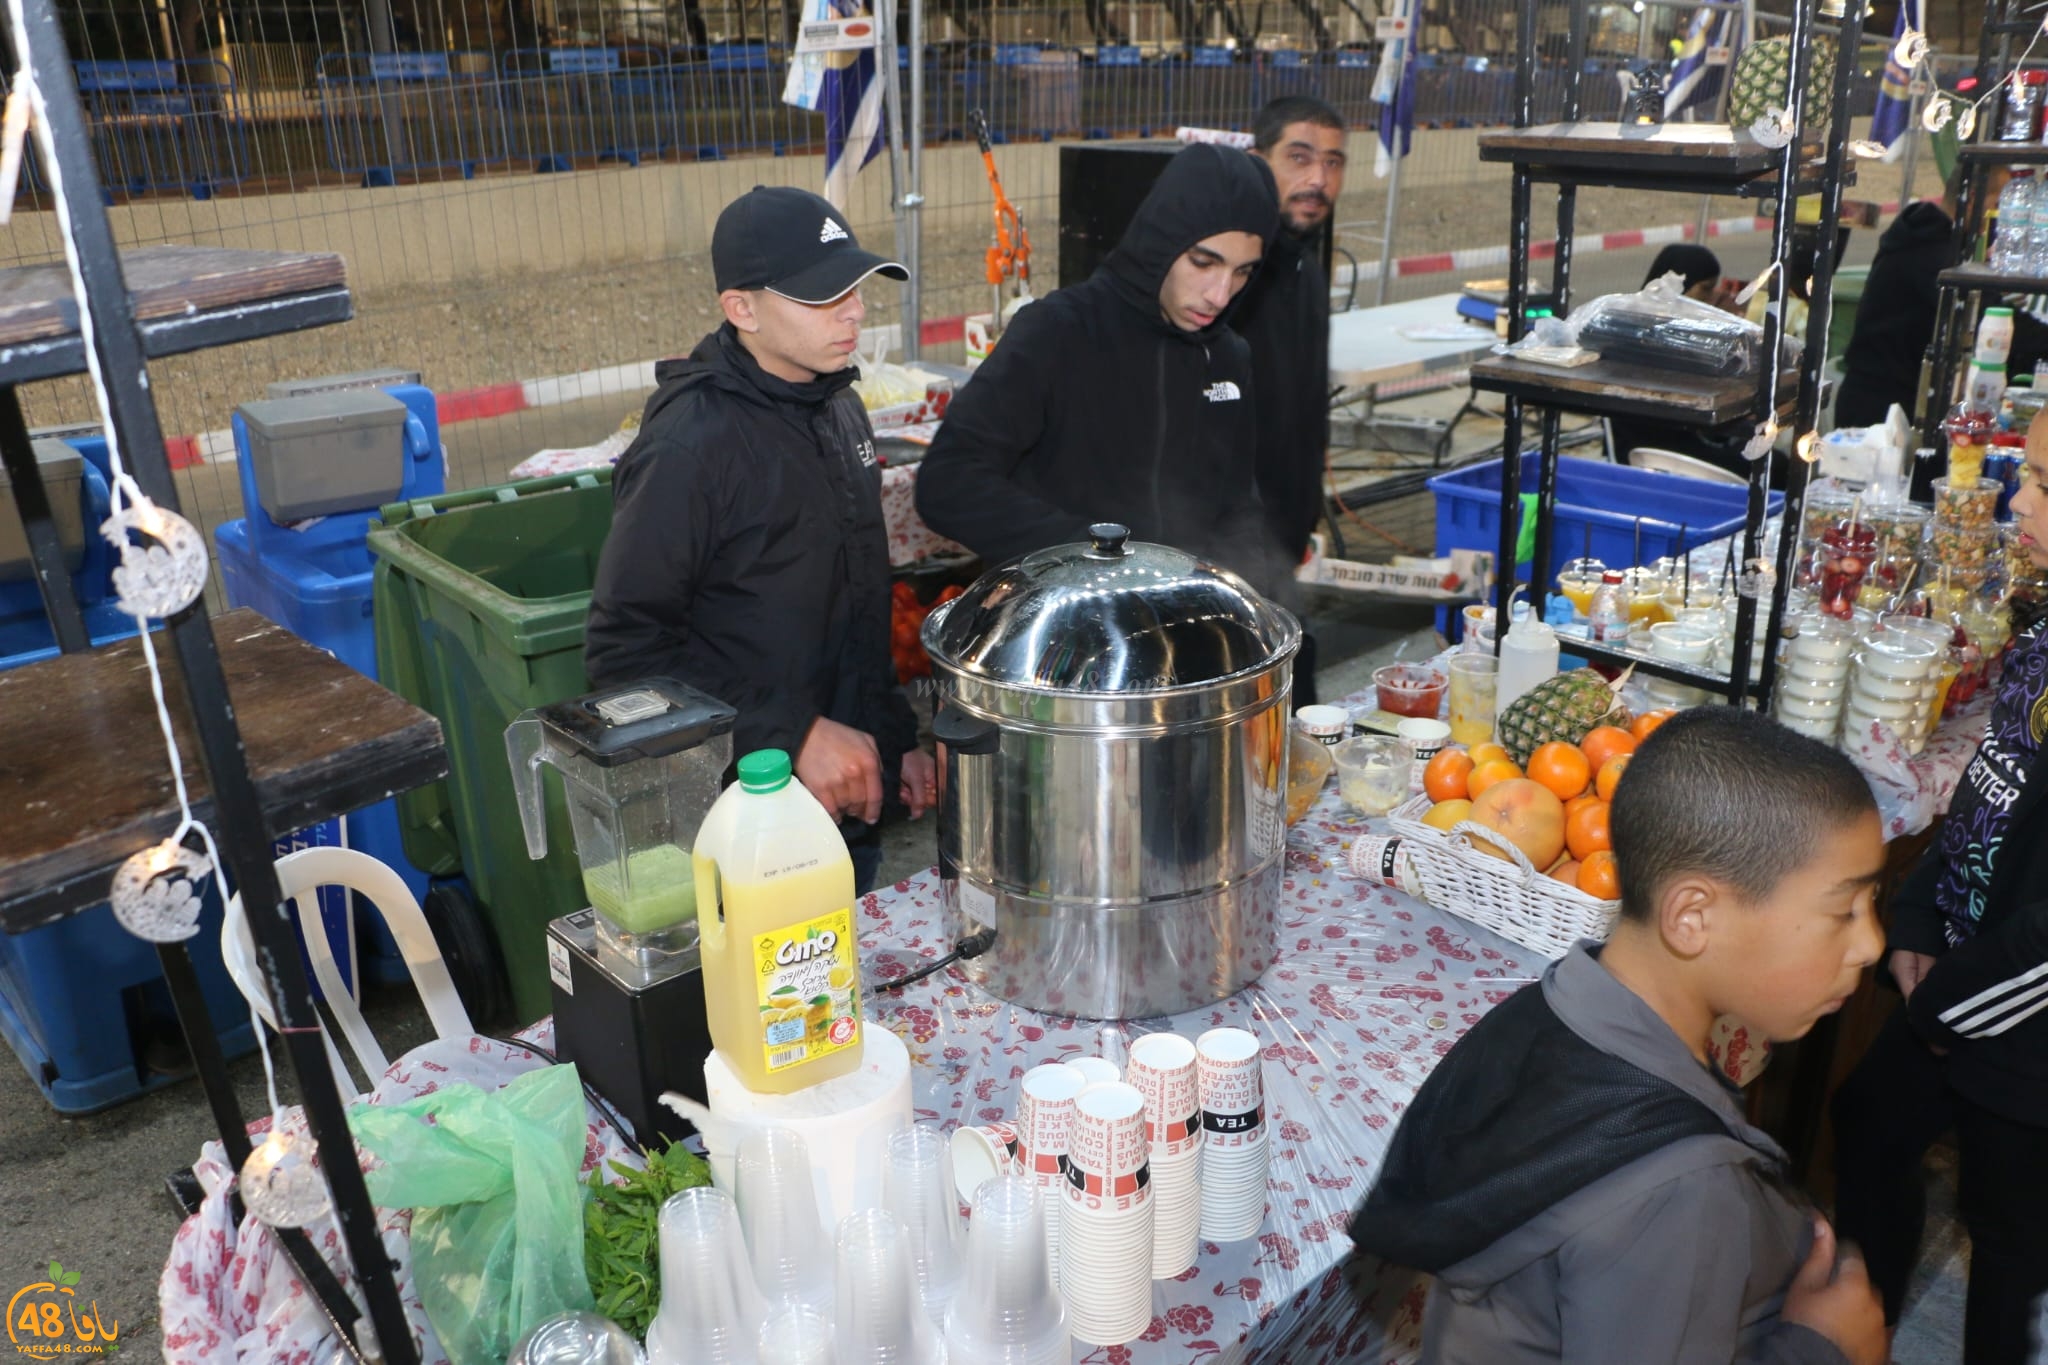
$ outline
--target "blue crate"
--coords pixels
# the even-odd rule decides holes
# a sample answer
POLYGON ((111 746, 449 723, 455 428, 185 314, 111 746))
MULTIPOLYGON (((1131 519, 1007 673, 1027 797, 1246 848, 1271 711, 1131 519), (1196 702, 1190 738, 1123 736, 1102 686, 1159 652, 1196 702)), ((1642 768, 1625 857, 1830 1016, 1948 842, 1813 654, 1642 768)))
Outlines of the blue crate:
MULTIPOLYGON (((224 593, 229 605, 251 607, 369 678, 378 677, 373 624, 373 561, 366 544, 366 524, 376 509, 332 515, 301 531, 277 525, 260 507, 248 454, 246 428, 238 414, 233 425, 248 517, 223 523, 214 534, 224 593)), ((411 409, 405 428, 407 458, 400 500, 435 496, 444 490, 445 472, 433 394, 422 386, 404 385, 384 389, 411 409)), ((345 828, 310 832, 319 842, 340 842, 377 858, 397 871, 417 901, 425 898, 428 878, 404 857, 395 803, 388 800, 345 816, 345 828)), ((408 979, 401 955, 380 915, 369 920, 365 975, 382 983, 408 979)), ((324 897, 342 893, 323 890, 323 918, 331 914, 324 897)), ((332 912, 347 921, 338 901, 332 912)))
MULTIPOLYGON (((1588 552, 1613 567, 1624 568, 1680 553, 1737 532, 1744 522, 1748 488, 1578 458, 1559 459, 1550 562, 1542 577, 1547 590, 1564 564, 1588 552), (1636 545, 1640 524, 1640 560, 1636 545)), ((1455 549, 1499 549, 1501 525, 1501 461, 1496 459, 1435 476, 1427 482, 1436 500, 1436 555, 1444 555, 1455 549)), ((1534 492, 1540 467, 1536 454, 1523 454, 1521 490, 1534 492)), ((1768 508, 1773 517, 1782 510, 1783 494, 1771 493, 1768 508)), ((1529 566, 1520 564, 1515 570, 1521 581, 1529 579, 1529 566)))
MULTIPOLYGON (((105 903, 77 915, 19 935, 0 934, 0 1032, 55 1110, 76 1115, 106 1108, 166 1085, 180 1076, 148 1069, 141 1044, 152 1035, 176 1036, 177 1021, 154 947, 122 930, 105 903)), ((214 1027, 226 1056, 240 1056, 254 1048, 248 1007, 228 977, 219 952, 222 911, 218 892, 208 889, 199 933, 188 945, 214 1027)))

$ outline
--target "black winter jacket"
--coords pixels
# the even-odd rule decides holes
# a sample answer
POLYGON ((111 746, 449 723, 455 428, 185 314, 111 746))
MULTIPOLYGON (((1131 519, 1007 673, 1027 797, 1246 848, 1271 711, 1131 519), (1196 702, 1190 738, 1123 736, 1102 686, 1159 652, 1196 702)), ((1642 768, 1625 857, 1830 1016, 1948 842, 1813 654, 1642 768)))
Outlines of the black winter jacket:
POLYGON ((1918 202, 1905 207, 1880 237, 1843 362, 1845 375, 1838 391, 1835 413, 1837 426, 1857 427, 1881 424, 1893 402, 1913 410, 1923 356, 1932 339, 1937 309, 1936 275, 1956 262, 1953 222, 1937 203, 1918 202))
POLYGON ((1269 168, 1242 151, 1198 143, 1179 152, 1160 175, 1117 247, 1092 277, 1022 309, 973 380, 959 391, 917 476, 917 512, 935 531, 959 541, 992 565, 1056 544, 1084 541, 1090 522, 1120 521, 1140 540, 1170 544, 1233 568, 1264 585, 1273 559, 1263 532, 1254 472, 1257 431, 1248 347, 1221 319, 1199 332, 1183 332, 1161 314, 1159 292, 1169 269, 1191 245, 1223 231, 1249 231, 1270 242, 1278 222, 1277 192, 1269 168))
MULTIPOLYGON (((2014 801, 2002 843, 1993 855, 1982 920, 1972 936, 1951 947, 1935 894, 1944 866, 1939 838, 1894 896, 1890 908, 1889 947, 1933 955, 1937 960, 1906 1002, 1907 1017, 1922 1040, 1946 1050, 1948 1082, 1967 1099, 2016 1122, 2048 1127, 2048 961, 2048 748, 2041 748, 2014 801)), ((2023 687, 2033 695, 2021 696, 2039 735, 2048 729, 2048 693, 2039 678, 2023 679, 2009 666, 2000 688, 2023 687)), ((1978 755, 1962 781, 1971 782, 1984 758, 1978 755)), ((1971 858, 1985 852, 1972 846, 1971 858)))
POLYGON ((1291 562, 1300 562, 1322 513, 1324 475, 1329 436, 1329 284, 1318 253, 1320 235, 1303 239, 1283 230, 1277 235, 1256 278, 1243 291, 1229 325, 1249 344, 1258 411, 1257 480, 1269 530, 1291 562))
POLYGON ((782 748, 795 760, 812 721, 821 715, 875 736, 883 762, 885 796, 895 797, 897 764, 916 741, 915 717, 896 686, 890 651, 890 578, 872 430, 852 384, 853 368, 802 385, 763 372, 728 323, 702 340, 688 359, 661 362, 638 435, 616 466, 614 525, 601 553, 586 636, 586 668, 599 686, 669 675, 736 707, 735 757, 760 748, 782 748))

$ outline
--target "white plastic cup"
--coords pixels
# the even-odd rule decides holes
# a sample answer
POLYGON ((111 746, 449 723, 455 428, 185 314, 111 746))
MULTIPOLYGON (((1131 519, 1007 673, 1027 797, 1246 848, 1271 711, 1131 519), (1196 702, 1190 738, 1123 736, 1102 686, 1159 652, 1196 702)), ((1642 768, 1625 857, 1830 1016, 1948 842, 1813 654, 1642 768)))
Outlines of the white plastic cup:
POLYGON ((771 1307, 794 1301, 823 1312, 832 1300, 830 1257, 822 1227, 807 1142, 794 1130, 772 1126, 748 1129, 740 1139, 735 1160, 737 1202, 756 1282, 771 1307))
POLYGON ((737 1212, 731 1199, 723 1191, 707 1186, 681 1191, 664 1202, 659 1217, 662 1295, 660 1308, 646 1335, 648 1365, 751 1365, 757 1358, 758 1336, 766 1310, 755 1284, 737 1212))
POLYGON ((975 1193, 961 1285, 948 1312, 944 1336, 948 1365, 1068 1365, 1072 1351, 1064 1307, 1052 1280, 1046 1252, 1044 1203, 1034 1183, 1019 1174, 987 1180, 975 1193))
POLYGON ((834 1365, 833 1334, 834 1325, 830 1318, 808 1307, 791 1303, 770 1314, 761 1330, 758 1349, 759 1365, 834 1365))
POLYGON ((976 1192, 986 1181, 1016 1172, 1019 1137, 1016 1126, 1008 1123, 956 1127, 951 1140, 951 1158, 955 1189, 963 1201, 971 1202, 976 1192))
POLYGON ((836 1250, 835 1345, 838 1365, 938 1365, 940 1355, 935 1328, 919 1301, 908 1239, 897 1218, 885 1209, 869 1209, 848 1216, 839 1227, 836 1250))
POLYGON ((934 1323, 942 1322, 959 1278, 962 1233, 958 1215, 958 1202, 952 1184, 950 1143, 934 1126, 917 1125, 890 1136, 885 1149, 883 1177, 883 1206, 895 1215, 904 1231, 921 1302, 934 1323))

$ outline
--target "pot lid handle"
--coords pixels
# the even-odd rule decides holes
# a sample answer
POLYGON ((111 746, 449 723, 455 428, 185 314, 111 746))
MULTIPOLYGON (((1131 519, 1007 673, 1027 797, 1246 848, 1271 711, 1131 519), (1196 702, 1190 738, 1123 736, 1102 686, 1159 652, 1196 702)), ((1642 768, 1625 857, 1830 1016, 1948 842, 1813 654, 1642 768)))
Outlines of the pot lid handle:
POLYGON ((1099 522, 1090 525, 1091 548, 1088 552, 1088 558, 1111 559, 1126 557, 1130 553, 1126 544, 1130 534, 1129 529, 1123 525, 1111 522, 1099 522))

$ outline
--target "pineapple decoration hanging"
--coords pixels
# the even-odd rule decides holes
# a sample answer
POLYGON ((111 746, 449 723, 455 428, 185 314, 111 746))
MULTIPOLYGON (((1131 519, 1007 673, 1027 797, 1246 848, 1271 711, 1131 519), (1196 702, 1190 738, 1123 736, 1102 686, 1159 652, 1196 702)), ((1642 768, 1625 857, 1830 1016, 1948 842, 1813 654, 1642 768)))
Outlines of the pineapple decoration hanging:
MULTIPOLYGON (((1790 103, 1790 80, 1794 56, 1788 36, 1765 38, 1746 47, 1735 61, 1727 109, 1730 125, 1738 130, 1751 129, 1760 119, 1775 123, 1790 103)), ((1812 36, 1807 87, 1804 100, 1806 128, 1812 133, 1824 133, 1830 120, 1838 46, 1832 36, 1818 32, 1812 36)))

